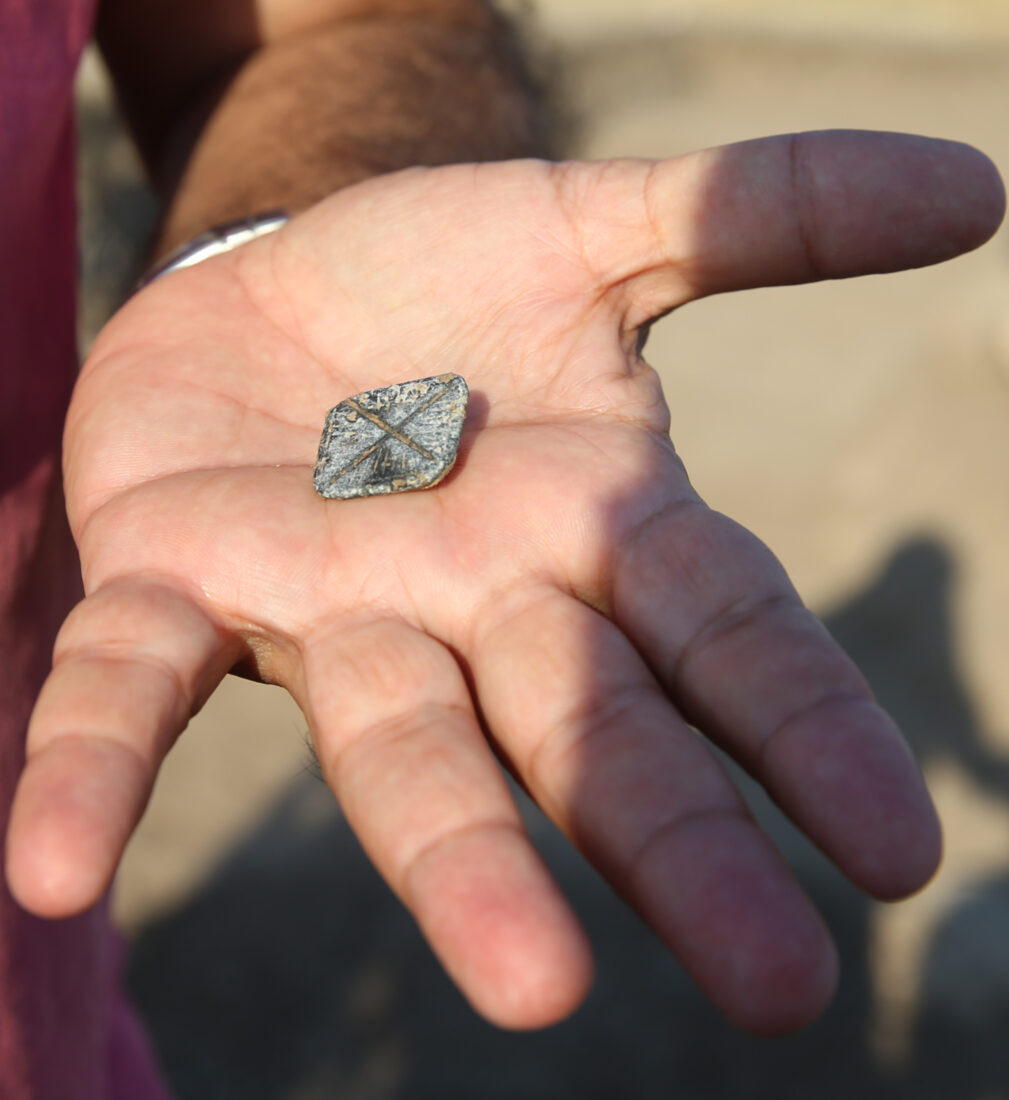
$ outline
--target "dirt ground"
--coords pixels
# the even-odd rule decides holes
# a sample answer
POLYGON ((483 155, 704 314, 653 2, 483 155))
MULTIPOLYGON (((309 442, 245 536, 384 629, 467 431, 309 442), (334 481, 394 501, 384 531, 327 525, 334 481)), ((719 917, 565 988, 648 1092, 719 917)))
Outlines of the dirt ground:
MULTIPOLYGON (((328 792, 306 769, 305 722, 280 691, 228 679, 173 751, 120 876, 115 911, 135 944, 130 979, 176 1093, 185 1100, 608 1100, 612 1097, 757 1100, 995 1100, 1009 1097, 1009 573, 1009 255, 1004 231, 982 251, 934 270, 822 286, 750 292, 694 305, 655 327, 647 353, 663 374, 678 448, 708 502, 746 523, 778 552, 804 595, 860 664, 913 743, 945 821, 947 857, 939 877, 921 896, 895 907, 869 902, 849 886, 752 791, 754 803, 821 907, 838 940, 844 971, 838 999, 821 1022, 799 1037, 767 1043, 738 1035, 705 1003, 675 962, 531 808, 529 826, 588 928, 598 952, 599 976, 589 1002, 571 1021, 542 1034, 500 1033, 474 1016, 442 975, 409 919, 369 867, 328 792)), ((841 126, 921 132, 973 141, 1009 171, 1009 16, 1004 1, 714 3, 544 1, 539 23, 573 119, 573 151, 581 155, 666 155, 772 132, 841 126)), ((90 62, 82 78, 84 275, 83 340, 99 325, 137 262, 137 241, 154 216, 90 62)))

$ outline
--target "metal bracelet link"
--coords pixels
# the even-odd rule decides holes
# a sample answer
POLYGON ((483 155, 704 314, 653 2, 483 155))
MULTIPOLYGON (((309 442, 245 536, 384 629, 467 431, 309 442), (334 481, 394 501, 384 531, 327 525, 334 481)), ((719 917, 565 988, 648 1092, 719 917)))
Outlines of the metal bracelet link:
POLYGON ((228 252, 252 240, 278 230, 291 219, 285 211, 275 210, 254 215, 210 228, 192 240, 181 245, 164 257, 139 281, 134 289, 135 293, 169 272, 194 265, 214 256, 228 252))

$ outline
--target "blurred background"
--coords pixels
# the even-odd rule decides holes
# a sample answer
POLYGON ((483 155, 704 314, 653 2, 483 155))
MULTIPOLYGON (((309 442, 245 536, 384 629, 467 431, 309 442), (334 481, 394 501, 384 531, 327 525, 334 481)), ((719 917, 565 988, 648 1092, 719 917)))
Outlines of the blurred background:
MULTIPOLYGON (((500 1033, 474 1016, 440 972, 408 917, 371 870, 327 789, 309 773, 304 721, 281 691, 228 678, 171 754, 120 877, 114 909, 135 946, 129 979, 173 1087, 182 1100, 459 1100, 641 1098, 996 1100, 1009 1097, 1009 435, 1009 250, 1004 232, 983 250, 937 269, 821 286, 749 292, 693 305, 655 327, 647 353, 664 378, 678 448, 706 500, 753 528, 782 558, 801 591, 866 673, 916 750, 946 825, 947 857, 938 879, 922 895, 895 907, 868 902, 845 882, 748 787, 753 803, 820 905, 839 942, 844 974, 836 1002, 819 1024, 797 1038, 758 1042, 731 1031, 654 939, 529 807, 529 827, 588 928, 598 952, 599 976, 589 1002, 571 1021, 541 1034, 500 1033)), ((808 128, 859 127, 920 132, 972 141, 1009 172, 1009 3, 1002 0, 541 0, 522 15, 554 76, 570 122, 571 154, 664 156, 762 134, 808 128)), ((112 112, 100 66, 89 56, 80 77, 83 290, 81 338, 85 347, 136 271, 156 212, 112 112)))

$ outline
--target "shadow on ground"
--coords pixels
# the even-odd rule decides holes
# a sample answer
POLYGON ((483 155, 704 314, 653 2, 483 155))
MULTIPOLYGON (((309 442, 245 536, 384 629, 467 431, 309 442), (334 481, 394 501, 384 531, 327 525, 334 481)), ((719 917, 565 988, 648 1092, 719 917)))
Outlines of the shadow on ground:
MULTIPOLYGON (((1004 1042, 1009 1030, 1009 950, 999 942, 1009 914, 1009 881, 995 880, 975 892, 948 916, 930 947, 909 1063, 898 1073, 877 1067, 867 1040, 873 1006, 867 959, 869 903, 839 878, 756 794, 757 808, 827 917, 839 944, 844 970, 839 996, 823 1020, 799 1038, 761 1042, 736 1033, 706 1004, 664 949, 538 814, 526 805, 530 831, 589 931, 599 956, 599 979, 587 1004, 572 1020, 547 1032, 527 1035, 500 1032, 475 1017, 441 972, 407 915, 371 869, 325 786, 307 773, 280 799, 264 822, 235 849, 187 904, 145 929, 135 944, 129 984, 153 1032, 170 1080, 183 1100, 241 1100, 523 1098, 548 1100, 698 1096, 758 1100, 884 1098, 980 1100, 1009 1090, 1004 1042), (973 965, 986 980, 964 984, 962 968, 973 965)), ((862 667, 924 761, 942 753, 1003 801, 1009 799, 1006 766, 986 756, 956 667, 950 625, 951 558, 938 542, 920 538, 900 546, 874 583, 827 618, 831 629, 862 667)))

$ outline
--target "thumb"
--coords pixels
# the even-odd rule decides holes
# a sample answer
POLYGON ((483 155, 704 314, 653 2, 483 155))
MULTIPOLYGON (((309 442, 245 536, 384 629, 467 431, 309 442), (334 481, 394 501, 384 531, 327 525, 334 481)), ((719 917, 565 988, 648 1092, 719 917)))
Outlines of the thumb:
POLYGON ((981 152, 960 143, 900 134, 852 131, 825 131, 765 138, 696 153, 666 161, 617 161, 563 166, 562 195, 568 207, 576 210, 588 260, 603 282, 623 294, 627 328, 632 328, 692 299, 724 291, 893 271, 938 263, 979 246, 997 230, 1005 210, 1005 192, 996 168, 981 152))

